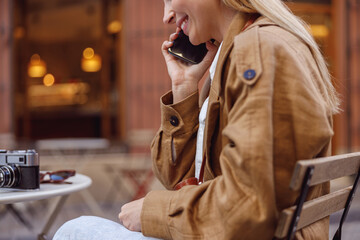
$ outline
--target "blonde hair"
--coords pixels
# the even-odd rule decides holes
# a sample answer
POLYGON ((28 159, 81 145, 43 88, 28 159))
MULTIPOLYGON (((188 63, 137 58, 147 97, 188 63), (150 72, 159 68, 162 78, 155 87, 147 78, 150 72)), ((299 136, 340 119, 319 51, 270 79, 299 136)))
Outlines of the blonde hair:
POLYGON ((284 3, 280 0, 223 0, 224 4, 238 11, 250 13, 254 13, 257 12, 264 16, 265 16, 281 27, 294 34, 304 41, 310 49, 316 62, 326 90, 321 90, 321 94, 329 110, 333 113, 339 113, 339 99, 335 89, 331 81, 331 77, 328 70, 327 65, 323 57, 317 44, 312 36, 307 29, 306 24, 301 19, 294 15, 284 3))

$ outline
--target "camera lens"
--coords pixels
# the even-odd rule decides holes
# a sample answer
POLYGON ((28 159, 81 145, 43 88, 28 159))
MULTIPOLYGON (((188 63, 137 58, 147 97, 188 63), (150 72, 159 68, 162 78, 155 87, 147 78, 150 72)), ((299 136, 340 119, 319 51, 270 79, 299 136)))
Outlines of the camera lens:
POLYGON ((7 188, 15 187, 19 182, 20 178, 20 174, 18 169, 16 166, 6 165, 0 167, 0 187, 9 187, 7 188))

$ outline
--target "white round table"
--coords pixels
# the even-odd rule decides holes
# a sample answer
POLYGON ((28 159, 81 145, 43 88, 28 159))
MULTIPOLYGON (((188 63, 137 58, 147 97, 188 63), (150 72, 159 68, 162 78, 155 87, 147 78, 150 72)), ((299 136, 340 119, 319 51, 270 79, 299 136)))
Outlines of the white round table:
POLYGON ((59 184, 51 184, 53 183, 40 184, 40 189, 36 190, 27 190, 29 191, 24 190, 14 189, 0 188, 0 204, 8 204, 20 202, 39 200, 54 197, 65 195, 82 190, 90 186, 92 182, 90 178, 84 175, 78 173, 73 177, 67 179, 66 182, 70 182, 73 184, 65 184, 67 183, 59 184))
POLYGON ((45 221, 45 225, 38 237, 39 240, 47 239, 46 236, 47 233, 51 227, 57 215, 61 209, 65 202, 67 198, 70 194, 87 188, 91 185, 92 181, 90 178, 84 175, 76 173, 76 175, 66 180, 66 182, 71 182, 71 184, 61 183, 63 184, 54 184, 52 183, 40 184, 40 189, 36 190, 27 190, 14 189, 0 188, 0 204, 11 204, 21 202, 38 200, 51 198, 54 197, 58 197, 56 201, 52 201, 52 205, 49 209, 47 220, 45 221))

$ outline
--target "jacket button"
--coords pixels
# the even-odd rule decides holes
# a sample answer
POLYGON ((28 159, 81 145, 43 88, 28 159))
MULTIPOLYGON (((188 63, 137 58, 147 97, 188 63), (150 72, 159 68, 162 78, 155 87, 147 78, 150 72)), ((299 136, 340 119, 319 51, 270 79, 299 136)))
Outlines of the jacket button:
POLYGON ((176 116, 172 116, 171 115, 170 120, 171 125, 175 126, 175 127, 179 125, 179 121, 177 117, 176 116))
POLYGON ((256 75, 256 71, 252 69, 249 69, 245 71, 243 75, 246 80, 252 80, 256 75))

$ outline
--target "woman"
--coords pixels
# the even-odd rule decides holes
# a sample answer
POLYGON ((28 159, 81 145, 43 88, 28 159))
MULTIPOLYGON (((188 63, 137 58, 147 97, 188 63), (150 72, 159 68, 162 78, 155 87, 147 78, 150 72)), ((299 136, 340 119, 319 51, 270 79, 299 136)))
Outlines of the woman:
MULTIPOLYGON (((164 0, 165 6, 164 23, 175 24, 183 30, 193 44, 205 42, 209 52, 199 65, 187 65, 168 54, 167 50, 177 37, 177 33, 170 35, 170 41, 163 42, 162 49, 172 83, 172 91, 164 95, 161 100, 162 124, 152 143, 152 154, 154 171, 167 190, 150 192, 145 198, 124 205, 119 215, 120 222, 131 231, 141 231, 144 235, 165 239, 269 239, 273 238, 279 212, 295 203, 298 196, 288 189, 295 162, 299 160, 329 155, 332 131, 332 115, 338 111, 338 101, 324 60, 315 42, 300 20, 293 15, 280 0, 164 0), (174 187, 195 176, 202 185, 187 185, 173 192, 174 187), (197 90, 199 81, 210 66, 210 77, 199 94, 197 90), (217 47, 211 43, 211 38, 222 44, 216 56, 217 47)), ((295 239, 328 239, 328 219, 323 219, 297 232, 295 239)), ((310 189, 309 198, 321 195, 329 191, 328 183, 310 189)), ((73 231, 70 225, 62 232, 73 231)))

